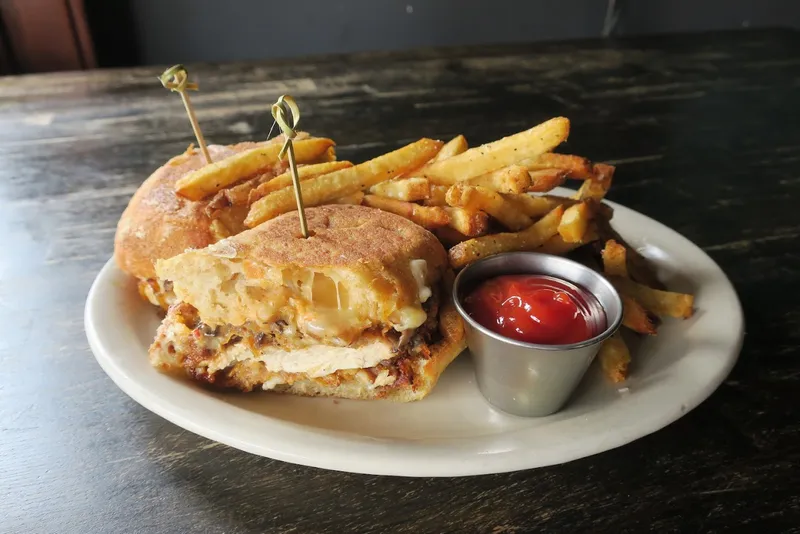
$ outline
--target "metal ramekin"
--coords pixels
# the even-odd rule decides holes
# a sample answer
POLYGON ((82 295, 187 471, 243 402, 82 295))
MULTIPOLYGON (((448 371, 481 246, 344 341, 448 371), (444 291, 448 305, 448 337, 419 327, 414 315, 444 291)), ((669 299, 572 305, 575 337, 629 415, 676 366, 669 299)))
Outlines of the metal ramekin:
POLYGON ((563 406, 575 389, 598 352, 601 342, 615 333, 622 321, 622 302, 615 288, 601 275, 588 267, 562 257, 530 252, 514 252, 487 257, 464 268, 455 279, 453 293, 455 305, 465 322, 467 342, 475 363, 477 383, 481 392, 490 403, 503 411, 520 416, 543 416, 553 414, 563 406), (593 338, 579 343, 564 345, 539 345, 514 340, 495 333, 475 321, 462 306, 463 298, 483 280, 505 274, 532 274, 547 275, 572 283, 595 297, 604 310, 606 318, 605 328, 593 338))

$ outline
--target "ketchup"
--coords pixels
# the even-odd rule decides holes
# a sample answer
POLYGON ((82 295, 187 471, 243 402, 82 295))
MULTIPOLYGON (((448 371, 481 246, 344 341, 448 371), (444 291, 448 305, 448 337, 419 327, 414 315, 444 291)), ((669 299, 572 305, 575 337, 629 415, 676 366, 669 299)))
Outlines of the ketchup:
POLYGON ((466 312, 481 325, 505 337, 524 342, 545 345, 560 345, 577 343, 592 338, 597 332, 597 318, 590 319, 584 296, 580 294, 580 289, 555 278, 541 275, 503 275, 484 281, 464 299, 466 312))

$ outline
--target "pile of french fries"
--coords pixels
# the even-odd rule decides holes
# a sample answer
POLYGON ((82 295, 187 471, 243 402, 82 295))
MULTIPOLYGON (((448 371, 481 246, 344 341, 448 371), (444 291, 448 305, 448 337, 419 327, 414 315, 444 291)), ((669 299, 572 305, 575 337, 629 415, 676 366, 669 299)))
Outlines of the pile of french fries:
MULTIPOLYGON (((531 251, 563 255, 582 249, 591 257, 623 296, 623 329, 642 335, 656 335, 660 318, 689 318, 693 312, 693 295, 667 292, 646 260, 617 234, 609 224, 614 210, 602 202, 612 182, 615 168, 579 156, 553 153, 554 149, 568 138, 570 124, 566 118, 557 117, 516 134, 471 149, 461 134, 446 143, 425 138, 360 164, 336 160, 333 140, 303 136, 293 142, 305 207, 337 203, 360 204, 398 214, 432 231, 446 247, 452 268, 458 270, 479 259, 504 252, 531 251), (568 179, 582 182, 576 193, 568 197, 549 194, 568 179)), ((194 171, 177 182, 176 193, 197 201, 222 194, 230 204, 247 205, 246 227, 252 227, 297 208, 290 174, 264 175, 265 170, 278 168, 279 142, 244 152, 194 171)), ((627 378, 632 355, 620 331, 601 346, 599 357, 604 373, 615 383, 627 378)))

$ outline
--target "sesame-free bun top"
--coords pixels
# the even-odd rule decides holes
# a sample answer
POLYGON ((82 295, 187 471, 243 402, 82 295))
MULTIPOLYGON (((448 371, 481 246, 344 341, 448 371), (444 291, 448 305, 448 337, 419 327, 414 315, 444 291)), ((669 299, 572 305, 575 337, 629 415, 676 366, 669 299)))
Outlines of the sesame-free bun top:
MULTIPOLYGON (((115 248, 114 255, 119 268, 125 272, 140 279, 150 279, 156 277, 154 263, 158 259, 168 258, 192 248, 202 248, 217 241, 210 229, 211 220, 205 212, 210 200, 192 201, 176 194, 174 184, 184 175, 205 165, 205 159, 199 150, 193 149, 171 159, 147 178, 133 196, 119 220, 115 237, 115 248)), ((210 145, 208 149, 213 161, 219 161, 236 153, 258 147, 264 143, 246 142, 230 146, 210 145)), ((242 223, 247 210, 230 211, 224 214, 224 225, 235 234, 245 229, 242 223)))
POLYGON ((243 324, 249 321, 262 324, 283 320, 303 331, 307 325, 312 331, 320 313, 329 310, 351 331, 390 326, 400 330, 418 327, 427 318, 422 306, 448 266, 446 252, 435 236, 423 228, 400 216, 368 207, 349 205, 328 205, 305 209, 310 235, 306 240, 300 233, 298 212, 288 213, 201 250, 194 250, 156 263, 159 279, 172 281, 177 298, 196 307, 202 320, 210 324, 243 324))
POLYGON ((427 260, 430 271, 438 272, 446 263, 446 254, 441 244, 435 236, 424 228, 401 216, 381 210, 358 205, 342 205, 334 204, 305 209, 310 237, 306 240, 301 234, 298 211, 294 211, 278 217, 242 234, 235 239, 225 240, 236 249, 238 255, 256 260, 275 267, 296 266, 314 269, 321 269, 338 267, 355 268, 360 265, 379 273, 396 275, 398 261, 416 258, 427 260))

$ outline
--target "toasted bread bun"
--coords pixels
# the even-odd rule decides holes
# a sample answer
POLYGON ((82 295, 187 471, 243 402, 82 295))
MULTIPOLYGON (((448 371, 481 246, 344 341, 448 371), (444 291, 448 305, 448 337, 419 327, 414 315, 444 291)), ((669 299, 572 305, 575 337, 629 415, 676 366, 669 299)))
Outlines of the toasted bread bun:
POLYGON ((329 205, 306 209, 310 238, 300 236, 298 212, 289 213, 201 250, 192 250, 169 259, 158 261, 156 269, 159 279, 171 281, 178 299, 196 308, 203 322, 210 325, 242 325, 246 323, 266 326, 279 320, 296 327, 301 334, 314 336, 320 331, 349 343, 368 328, 393 328, 398 331, 414 329, 424 323, 427 316, 422 306, 447 267, 446 252, 433 234, 403 217, 367 207, 348 205, 329 205))
MULTIPOLYGON (((191 248, 202 248, 218 240, 210 227, 212 221, 206 213, 209 200, 192 201, 177 195, 174 189, 175 182, 187 173, 205 165, 205 161, 199 150, 188 150, 184 154, 174 157, 148 177, 134 194, 119 220, 116 233, 114 254, 117 264, 121 270, 142 280, 152 279, 156 277, 154 262, 158 259, 171 257, 191 248)), ((236 153, 257 147, 263 143, 247 142, 229 146, 212 145, 208 147, 212 160, 218 161, 236 153)), ((229 214, 224 223, 233 234, 244 230, 243 222, 247 210, 245 208, 229 214)))

